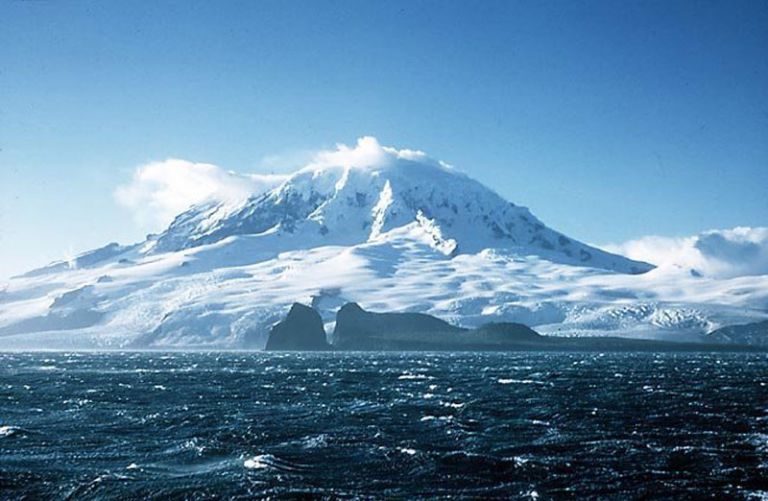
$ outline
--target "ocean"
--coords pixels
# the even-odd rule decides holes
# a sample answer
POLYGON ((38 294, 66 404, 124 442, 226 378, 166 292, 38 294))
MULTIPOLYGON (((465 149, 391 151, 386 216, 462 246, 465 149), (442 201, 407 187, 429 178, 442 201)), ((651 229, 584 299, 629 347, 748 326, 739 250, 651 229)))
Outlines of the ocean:
POLYGON ((0 499, 182 499, 292 497, 351 498, 606 498, 610 499, 718 497, 732 499, 768 499, 768 358, 767 354, 689 353, 428 353, 88 352, 40 352, 32 353, 0 353, 0 499))

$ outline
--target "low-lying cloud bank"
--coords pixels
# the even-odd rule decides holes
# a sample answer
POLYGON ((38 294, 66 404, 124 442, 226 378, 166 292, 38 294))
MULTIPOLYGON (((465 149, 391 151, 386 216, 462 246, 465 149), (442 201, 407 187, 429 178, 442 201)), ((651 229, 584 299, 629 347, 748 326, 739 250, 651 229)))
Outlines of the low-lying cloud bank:
POLYGON ((210 200, 224 201, 241 199, 253 194, 264 192, 280 184, 287 177, 279 175, 241 174, 225 170, 213 164, 196 163, 180 159, 168 159, 164 161, 153 162, 137 167, 130 182, 117 188, 114 194, 118 203, 133 211, 137 224, 150 231, 160 230, 167 226, 177 215, 195 204, 210 200))
POLYGON ((698 235, 689 237, 674 237, 646 236, 620 244, 602 245, 605 250, 655 264, 662 268, 673 267, 688 269, 705 276, 720 278, 727 278, 768 274, 768 227, 738 227, 731 229, 706 231, 698 235))

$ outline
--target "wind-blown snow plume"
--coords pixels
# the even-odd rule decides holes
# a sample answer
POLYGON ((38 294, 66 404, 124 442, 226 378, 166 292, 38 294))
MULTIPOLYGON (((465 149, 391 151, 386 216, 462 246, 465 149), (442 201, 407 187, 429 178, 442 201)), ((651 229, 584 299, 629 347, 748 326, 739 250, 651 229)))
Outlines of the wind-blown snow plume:
POLYGON ((376 138, 371 136, 365 136, 358 139, 355 146, 351 147, 344 144, 337 144, 335 150, 323 150, 316 153, 306 168, 313 169, 328 167, 344 167, 355 168, 378 167, 393 163, 397 160, 407 160, 424 164, 439 165, 445 167, 450 167, 447 163, 430 158, 424 151, 382 146, 376 138))
POLYGON ((152 162, 138 167, 135 171, 131 182, 116 189, 114 194, 118 203, 132 210, 138 224, 152 231, 162 229, 177 215, 193 205, 210 199, 220 201, 243 199, 250 195, 261 193, 278 185, 286 177, 278 175, 240 174, 225 170, 213 164, 196 163, 180 159, 168 159, 164 161, 152 162))
POLYGON ((336 150, 321 151, 317 153, 308 167, 313 168, 317 168, 337 166, 344 167, 368 167, 379 166, 387 162, 386 153, 375 138, 371 137, 359 137, 356 147, 350 147, 343 144, 337 144, 336 150))
POLYGON ((698 235, 687 237, 677 237, 647 236, 620 244, 602 246, 608 251, 625 255, 630 258, 653 263, 661 267, 678 267, 690 269, 706 276, 721 278, 761 275, 768 274, 768 227, 738 227, 731 229, 706 231, 698 235))

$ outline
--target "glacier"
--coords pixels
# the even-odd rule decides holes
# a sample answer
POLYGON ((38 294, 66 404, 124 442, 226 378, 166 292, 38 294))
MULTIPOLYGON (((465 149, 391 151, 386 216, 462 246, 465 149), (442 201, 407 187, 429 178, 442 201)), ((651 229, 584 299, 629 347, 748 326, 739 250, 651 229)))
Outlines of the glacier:
POLYGON ((707 334, 722 326, 768 319, 768 275, 715 277, 673 264, 657 266, 598 249, 549 228, 527 209, 505 200, 491 189, 422 152, 381 146, 373 137, 360 138, 357 145, 318 155, 315 160, 268 191, 235 199, 204 201, 179 214, 165 230, 131 246, 112 244, 12 278, 0 287, 0 346, 5 349, 115 349, 136 348, 263 349, 270 327, 282 318, 295 301, 316 307, 330 333, 337 308, 354 301, 370 311, 420 311, 469 328, 491 321, 521 322, 550 335, 615 335, 686 341, 706 340, 707 334))

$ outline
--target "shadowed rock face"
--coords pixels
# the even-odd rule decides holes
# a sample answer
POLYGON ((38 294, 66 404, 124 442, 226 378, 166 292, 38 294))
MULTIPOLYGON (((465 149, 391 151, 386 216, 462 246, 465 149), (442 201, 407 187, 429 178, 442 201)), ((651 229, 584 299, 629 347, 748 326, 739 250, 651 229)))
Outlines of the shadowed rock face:
POLYGON ((312 351, 325 350, 329 349, 321 317, 314 309, 298 303, 294 303, 285 319, 272 327, 264 350, 270 351, 279 350, 312 351))
POLYGON ((723 327, 712 332, 708 336, 713 342, 726 343, 743 344, 768 347, 768 320, 746 324, 723 327))
POLYGON ((444 321, 426 314, 412 313, 375 313, 366 311, 354 303, 348 303, 338 311, 334 333, 334 347, 343 350, 398 351, 527 351, 552 350, 561 351, 646 351, 757 350, 761 348, 727 344, 682 343, 610 337, 583 337, 569 338, 541 335, 523 324, 503 322, 486 324, 474 329, 467 329, 451 325, 444 321))
POLYGON ((366 311, 355 303, 347 303, 337 312, 336 323, 333 337, 335 346, 341 349, 358 349, 362 350, 375 349, 408 349, 412 343, 429 342, 438 342, 447 335, 464 332, 467 330, 449 324, 444 321, 426 314, 416 313, 375 313, 366 311))
POLYGON ((467 329, 455 326, 427 314, 415 313, 376 313, 365 311, 355 303, 348 303, 339 310, 334 331, 334 345, 340 349, 365 350, 501 350, 513 347, 521 348, 546 343, 548 338, 540 335, 525 325, 513 323, 501 323, 487 324, 475 329, 467 329))
POLYGON ((543 336, 524 324, 507 322, 501 322, 499 323, 487 323, 477 328, 472 331, 474 336, 488 342, 508 343, 512 342, 521 343, 539 343, 546 342, 547 338, 543 336))
MULTIPOLYGON (((760 351, 760 346, 745 346, 722 341, 718 344, 683 343, 609 337, 577 337, 573 338, 541 335, 523 324, 506 322, 485 324, 475 329, 457 327, 430 315, 419 313, 376 313, 366 311, 355 303, 347 303, 337 312, 333 348, 341 350, 380 351, 569 351, 702 351, 760 351)), ((295 302, 285 319, 271 329, 265 349, 269 351, 281 350, 292 351, 315 351, 332 349, 327 340, 320 315, 312 308, 295 302)), ((749 326, 763 334, 762 329, 767 322, 749 326)))

